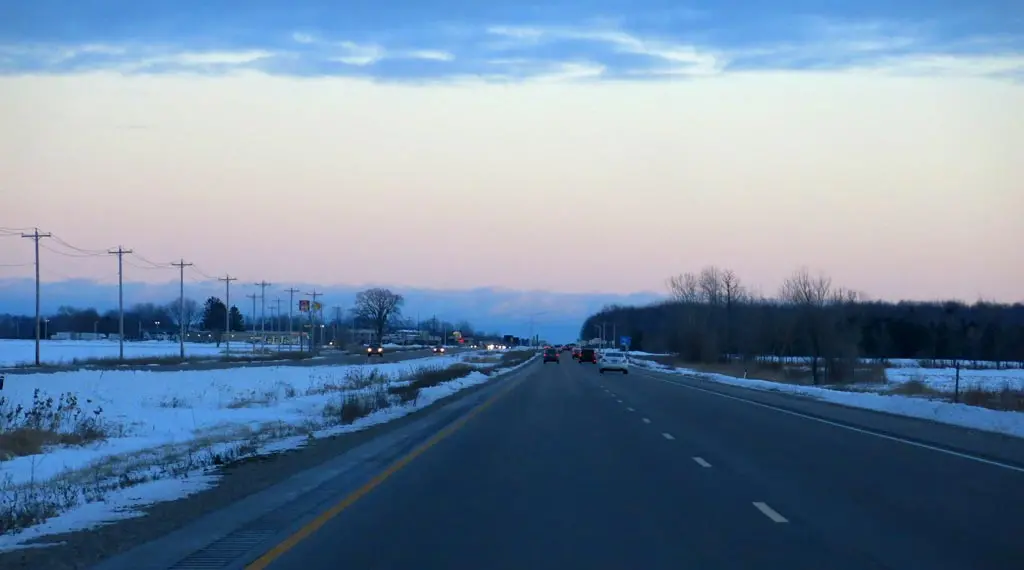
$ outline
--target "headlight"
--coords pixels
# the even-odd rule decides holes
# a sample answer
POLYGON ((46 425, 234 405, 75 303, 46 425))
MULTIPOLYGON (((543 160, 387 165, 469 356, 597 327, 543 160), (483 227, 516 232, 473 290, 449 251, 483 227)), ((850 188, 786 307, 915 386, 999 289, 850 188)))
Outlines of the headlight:
POLYGON ((382 352, 383 350, 382 346, 381 348, 378 348, 377 350, 378 352, 382 352))

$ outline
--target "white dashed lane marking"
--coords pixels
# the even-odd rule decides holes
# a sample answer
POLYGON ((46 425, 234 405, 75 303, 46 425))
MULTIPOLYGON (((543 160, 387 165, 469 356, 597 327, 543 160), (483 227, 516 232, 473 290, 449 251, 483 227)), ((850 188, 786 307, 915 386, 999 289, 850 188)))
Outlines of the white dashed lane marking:
POLYGON ((642 418, 642 421, 647 424, 650 424, 651 422, 651 420, 647 418, 642 418))
POLYGON ((706 468, 710 468, 711 464, 702 458, 700 457, 693 457, 693 459, 696 463, 702 467, 706 468))
POLYGON ((635 409, 631 407, 627 407, 627 411, 631 412, 635 412, 635 409))
POLYGON ((753 505, 763 514, 775 523, 787 523, 788 520, 764 502, 753 502, 753 505))
POLYGON ((670 440, 674 440, 675 438, 671 434, 664 432, 663 431, 662 435, 665 439, 670 440))

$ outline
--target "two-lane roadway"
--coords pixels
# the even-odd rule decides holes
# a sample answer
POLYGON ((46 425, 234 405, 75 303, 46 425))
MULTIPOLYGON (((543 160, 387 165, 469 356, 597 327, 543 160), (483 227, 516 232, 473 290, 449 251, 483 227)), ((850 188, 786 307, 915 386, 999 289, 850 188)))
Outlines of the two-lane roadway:
MULTIPOLYGON (((401 462, 363 492, 347 499, 249 566, 252 570, 405 569, 427 570, 557 568, 674 569, 716 569, 720 568, 990 570, 1024 568, 1024 470, 1012 462, 926 444, 828 418, 830 405, 805 402, 822 408, 811 414, 745 399, 742 393, 717 391, 713 385, 638 369, 629 375, 604 374, 564 356, 559 364, 535 364, 505 393, 410 460, 401 462)), ((1015 454, 1017 444, 993 436, 984 443, 1015 454)), ((918 422, 918 430, 930 430, 933 424, 918 422)))

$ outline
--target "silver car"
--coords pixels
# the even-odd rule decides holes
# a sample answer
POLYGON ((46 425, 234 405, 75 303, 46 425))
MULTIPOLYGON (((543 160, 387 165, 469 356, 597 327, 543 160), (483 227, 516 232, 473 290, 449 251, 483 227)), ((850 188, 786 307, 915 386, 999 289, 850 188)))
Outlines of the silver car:
POLYGON ((629 371, 629 358, 627 353, 619 350, 607 350, 600 353, 598 364, 599 372, 603 373, 606 371, 618 371, 628 375, 629 371))

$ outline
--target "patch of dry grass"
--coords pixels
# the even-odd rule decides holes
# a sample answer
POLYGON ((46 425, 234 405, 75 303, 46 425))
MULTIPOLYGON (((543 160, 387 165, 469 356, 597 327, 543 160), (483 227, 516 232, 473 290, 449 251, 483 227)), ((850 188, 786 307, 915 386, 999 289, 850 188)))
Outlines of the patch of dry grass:
POLYGON ((895 384, 887 393, 905 396, 930 397, 944 397, 943 393, 929 386, 925 381, 924 376, 916 375, 908 380, 895 384))
POLYGON ((6 398, 0 397, 0 460, 43 453, 46 447, 56 445, 81 445, 106 438, 110 428, 101 418, 102 408, 98 407, 86 412, 80 405, 77 396, 70 394, 62 394, 57 398, 44 396, 40 390, 35 389, 30 407, 15 405, 6 398))
POLYGON ((464 358, 463 362, 471 364, 493 364, 501 362, 501 357, 496 355, 488 355, 486 356, 469 356, 464 358))
POLYGON ((998 390, 985 390, 979 385, 973 385, 961 391, 960 401, 966 404, 996 410, 1024 412, 1024 391, 1016 388, 1007 383, 998 390))

